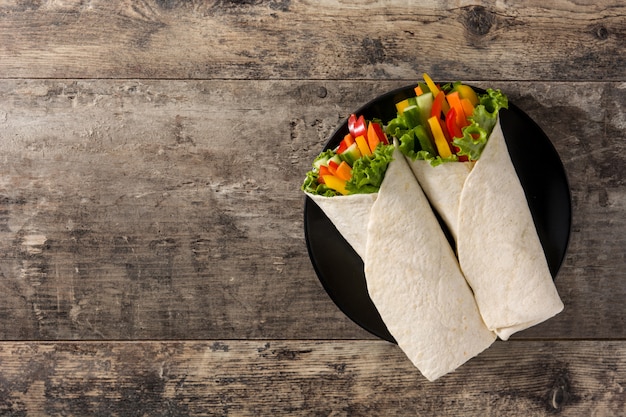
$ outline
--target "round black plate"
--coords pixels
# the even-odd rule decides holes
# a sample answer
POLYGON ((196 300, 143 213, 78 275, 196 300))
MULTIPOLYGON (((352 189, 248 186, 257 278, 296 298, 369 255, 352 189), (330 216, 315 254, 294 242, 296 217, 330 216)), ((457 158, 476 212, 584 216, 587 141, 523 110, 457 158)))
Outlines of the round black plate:
MULTIPOLYGON (((509 109, 500 111, 501 124, 512 161, 520 179, 553 277, 555 277, 564 259, 569 239, 571 224, 571 197, 565 170, 557 153, 547 136, 531 118, 509 101, 509 109)), ((395 342, 382 320, 367 291, 362 260, 336 229, 332 223, 311 199, 305 198, 304 226, 308 252, 317 276, 330 297, 345 314, 364 329, 385 340, 395 342)), ((414 84, 391 91, 377 98, 355 111, 357 115, 363 115, 367 119, 379 118, 385 123, 396 117, 395 103, 414 95, 414 84)), ((324 149, 335 148, 348 131, 346 120, 331 136, 324 149)))

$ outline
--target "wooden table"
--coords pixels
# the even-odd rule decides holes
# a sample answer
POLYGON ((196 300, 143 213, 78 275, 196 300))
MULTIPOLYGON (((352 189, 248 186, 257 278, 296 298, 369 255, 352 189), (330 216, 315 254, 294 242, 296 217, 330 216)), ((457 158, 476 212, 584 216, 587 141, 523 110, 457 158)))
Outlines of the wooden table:
POLYGON ((626 7, 621 0, 498 2, 426 2, 420 7, 405 1, 179 1, 28 0, 0 2, 0 382, 0 416, 63 416, 313 415, 334 416, 440 415, 487 416, 626 416, 626 186, 626 7), (561 157, 571 184, 573 219, 569 251, 555 281, 566 307, 562 314, 491 348, 435 383, 428 383, 395 345, 382 341, 357 326, 336 307, 318 281, 307 253, 303 229, 303 195, 299 188, 311 161, 348 113, 387 90, 416 82, 424 71, 439 80, 464 80, 480 87, 500 88, 545 131, 561 157))

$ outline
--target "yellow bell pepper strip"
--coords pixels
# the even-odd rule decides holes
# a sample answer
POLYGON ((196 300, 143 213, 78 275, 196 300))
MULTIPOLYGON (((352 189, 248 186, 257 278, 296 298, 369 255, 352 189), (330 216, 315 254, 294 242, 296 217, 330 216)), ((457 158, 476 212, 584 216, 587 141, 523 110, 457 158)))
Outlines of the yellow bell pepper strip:
POLYGON ((436 147, 439 154, 442 158, 449 158, 452 154, 447 140, 443 132, 442 127, 440 123, 440 119, 436 117, 431 117, 428 119, 428 123, 435 142, 436 147))
POLYGON ((446 98, 451 107, 455 109, 456 124, 461 128, 465 127, 468 124, 465 116, 465 112, 461 103, 461 100, 458 92, 455 91, 448 94, 446 98))
POLYGON ((436 96, 439 91, 439 89, 428 74, 424 73, 423 76, 424 81, 425 81, 428 88, 433 95, 436 96))
POLYGON ((401 114, 404 112, 405 108, 409 106, 409 100, 407 99, 405 99, 395 104, 397 112, 400 114, 401 114))
MULTIPOLYGON (((441 91, 436 85, 433 81, 428 74, 424 73, 423 76, 424 79, 428 88, 435 98, 436 98, 439 92, 441 91)), ((449 109, 448 103, 444 101, 442 104, 442 109, 445 114, 449 109)))
POLYGON ((368 145, 367 141, 363 135, 362 135, 355 137, 355 141, 361 154, 365 156, 369 156, 372 153, 368 145))
POLYGON ((351 179, 352 173, 352 169, 348 163, 344 161, 342 161, 337 168, 335 174, 335 176, 339 178, 347 181, 351 179))
POLYGON ((347 181, 339 178, 333 175, 327 175, 323 177, 323 179, 326 186, 338 192, 343 195, 347 195, 348 193, 346 186, 347 181))
POLYGON ((456 92, 457 90, 461 99, 468 99, 472 105, 472 106, 476 106, 479 104, 479 100, 477 95, 475 91, 469 86, 464 84, 460 84, 455 87, 456 92))

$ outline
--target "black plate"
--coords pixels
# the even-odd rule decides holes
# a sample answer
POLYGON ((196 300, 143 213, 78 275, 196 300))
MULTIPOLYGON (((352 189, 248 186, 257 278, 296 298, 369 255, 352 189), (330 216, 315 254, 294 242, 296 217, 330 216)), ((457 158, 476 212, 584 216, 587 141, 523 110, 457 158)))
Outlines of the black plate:
MULTIPOLYGON (((522 184, 547 259, 551 274, 555 277, 564 259, 569 239, 571 224, 571 198, 566 174, 560 158, 547 136, 531 118, 509 101, 509 109, 500 111, 501 124, 512 161, 522 184)), ((367 292, 363 262, 317 205, 307 196, 304 209, 304 229, 309 255, 320 282, 336 305, 351 319, 366 330, 383 339, 395 343, 367 292)), ((364 115, 366 119, 379 118, 385 123, 396 117, 395 103, 414 95, 414 84, 388 92, 355 111, 357 115, 364 115)), ((324 149, 335 148, 348 131, 346 120, 331 136, 324 149)))

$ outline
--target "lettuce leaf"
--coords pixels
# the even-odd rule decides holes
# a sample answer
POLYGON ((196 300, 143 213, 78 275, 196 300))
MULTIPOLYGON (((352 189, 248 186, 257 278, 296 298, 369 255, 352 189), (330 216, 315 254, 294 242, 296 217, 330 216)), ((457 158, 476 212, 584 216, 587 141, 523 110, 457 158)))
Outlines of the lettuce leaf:
POLYGON ((501 108, 508 108, 508 98, 499 90, 487 89, 485 94, 480 96, 480 102, 475 108, 473 113, 469 118, 470 124, 462 129, 464 136, 453 140, 453 144, 459 148, 458 155, 467 155, 470 160, 478 160, 487 142, 487 140, 497 121, 498 113, 501 108))
POLYGON ((421 125, 415 126, 410 126, 404 115, 398 114, 396 118, 392 119, 387 125, 385 129, 388 136, 398 138, 399 145, 399 149, 404 155, 413 160, 417 159, 432 160, 437 157, 435 153, 427 132, 421 125))
POLYGON ((382 182, 389 163, 391 162, 394 149, 394 145, 384 145, 380 144, 370 156, 364 156, 358 159, 354 164, 352 174, 352 178, 347 182, 346 187, 350 194, 359 194, 374 193, 378 191, 382 182))
MULTIPOLYGON (((350 194, 362 194, 378 192, 388 165, 391 161, 394 148, 393 145, 386 145, 380 144, 373 153, 372 155, 359 158, 354 164, 352 174, 352 178, 347 182, 346 187, 350 194)), ((315 159, 313 163, 313 169, 307 172, 306 176, 301 189, 306 192, 327 197, 332 197, 342 195, 324 184, 318 184, 319 172, 318 166, 320 161, 326 161, 335 155, 334 150, 326 150, 319 154, 315 159)))
POLYGON ((314 160, 312 164, 313 169, 307 172, 305 179, 301 188, 301 190, 313 194, 330 197, 341 194, 336 191, 323 184, 318 184, 319 172, 319 165, 326 162, 336 154, 333 149, 327 149, 329 150, 322 151, 314 160))
POLYGON ((338 192, 328 187, 324 184, 318 184, 318 171, 315 169, 308 172, 307 173, 303 184, 301 188, 304 191, 313 194, 329 197, 340 195, 338 192))

